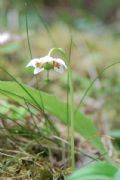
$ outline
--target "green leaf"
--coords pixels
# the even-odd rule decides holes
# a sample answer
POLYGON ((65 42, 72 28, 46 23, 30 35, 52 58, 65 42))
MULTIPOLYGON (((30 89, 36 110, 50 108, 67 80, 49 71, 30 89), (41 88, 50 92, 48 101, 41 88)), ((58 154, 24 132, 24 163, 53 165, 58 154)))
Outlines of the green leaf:
POLYGON ((120 139, 120 130, 113 130, 110 132, 110 136, 113 138, 117 138, 120 139))
MULTIPOLYGON (((63 102, 56 97, 52 95, 50 95, 44 92, 39 92, 39 91, 35 89, 20 83, 21 84, 15 83, 17 82, 4 81, 0 81, 0 92, 1 96, 5 95, 12 98, 18 102, 26 100, 28 103, 32 104, 38 108, 42 108, 42 102, 43 101, 44 102, 44 109, 51 114, 55 116, 64 123, 67 124, 67 104, 63 102), (41 96, 43 100, 41 101, 40 95, 41 96)), ((74 124, 75 126, 75 130, 79 133, 85 138, 93 145, 98 149, 100 153, 105 154, 105 150, 97 131, 92 120, 85 116, 81 113, 78 110, 75 114, 74 124)))
POLYGON ((115 176, 115 180, 120 180, 120 169, 119 169, 116 174, 115 176))
POLYGON ((106 180, 104 179, 109 180, 115 180, 116 173, 118 172, 118 168, 112 165, 105 162, 96 162, 98 163, 93 163, 84 167, 79 170, 75 171, 71 176, 66 179, 69 180, 80 180, 78 179, 83 180, 106 180))

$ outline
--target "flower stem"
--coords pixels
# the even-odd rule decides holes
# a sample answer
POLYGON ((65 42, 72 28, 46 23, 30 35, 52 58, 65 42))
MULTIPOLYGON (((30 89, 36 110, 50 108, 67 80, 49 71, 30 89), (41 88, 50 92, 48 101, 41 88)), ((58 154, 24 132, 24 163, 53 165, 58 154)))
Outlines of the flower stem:
POLYGON ((46 81, 48 84, 50 80, 49 77, 49 70, 47 70, 47 76, 46 81))
POLYGON ((75 154, 74 145, 74 107, 73 92, 73 84, 72 77, 72 73, 70 65, 69 66, 69 81, 70 95, 70 128, 71 134, 70 132, 71 136, 71 166, 73 171, 75 167, 75 163, 74 152, 75 154))
MULTIPOLYGON (((70 65, 69 60, 66 55, 65 51, 61 48, 53 48, 49 51, 48 56, 52 56, 50 55, 55 51, 59 52, 64 58, 68 66, 68 71, 69 69, 68 74, 69 78, 68 82, 69 80, 70 95, 70 132, 71 138, 70 136, 71 151, 71 166, 73 171, 75 167, 75 160, 74 156, 75 152, 74 147, 74 106, 73 93, 74 95, 73 91, 73 87, 72 74, 71 66, 70 65)), ((69 113, 68 114, 69 116, 69 113)))

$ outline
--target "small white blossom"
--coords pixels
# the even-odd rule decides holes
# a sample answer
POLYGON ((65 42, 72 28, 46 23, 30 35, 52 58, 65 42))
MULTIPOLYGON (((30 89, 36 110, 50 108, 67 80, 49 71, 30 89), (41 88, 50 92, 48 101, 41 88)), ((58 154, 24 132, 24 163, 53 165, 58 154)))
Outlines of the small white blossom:
POLYGON ((6 32, 4 33, 0 33, 0 43, 1 45, 5 43, 10 40, 10 34, 6 32))
POLYGON ((67 69, 67 67, 65 63, 62 59, 58 58, 56 58, 49 56, 44 56, 46 57, 32 59, 27 65, 26 67, 30 67, 30 66, 34 67, 34 74, 37 74, 44 70, 49 70, 53 69, 55 71, 59 73, 61 73, 65 70, 63 69, 67 69))

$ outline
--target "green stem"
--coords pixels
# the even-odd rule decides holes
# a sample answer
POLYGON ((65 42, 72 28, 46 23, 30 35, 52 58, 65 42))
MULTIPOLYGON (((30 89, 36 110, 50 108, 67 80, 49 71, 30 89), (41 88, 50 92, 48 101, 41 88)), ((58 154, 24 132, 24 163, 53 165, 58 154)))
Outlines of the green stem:
POLYGON ((69 67, 69 80, 70 94, 70 124, 71 138, 71 163, 72 169, 73 171, 75 167, 75 163, 74 152, 75 152, 74 147, 74 107, 73 92, 73 87, 72 74, 71 67, 69 67))
POLYGON ((29 35, 28 20, 27 13, 26 11, 26 28, 27 36, 28 46, 30 54, 30 59, 33 59, 32 54, 30 42, 29 35))
POLYGON ((48 56, 52 56, 50 55, 54 52, 59 52, 64 58, 66 62, 67 63, 68 63, 67 59, 68 59, 65 52, 62 48, 54 48, 50 49, 50 50, 48 54, 48 56))
POLYGON ((85 91, 80 101, 76 110, 75 109, 75 114, 77 112, 83 102, 89 91, 92 87, 98 78, 100 78, 106 70, 110 68, 115 65, 120 64, 120 61, 116 61, 118 62, 115 62, 103 68, 103 70, 98 74, 99 75, 95 77, 88 87, 85 91))
POLYGON ((47 70, 47 76, 46 81, 48 84, 50 80, 49 77, 49 70, 47 70))
MULTIPOLYGON (((73 171, 75 167, 75 160, 74 155, 75 151, 74 146, 74 106, 73 93, 74 95, 73 88, 72 73, 71 67, 70 64, 70 58, 67 58, 65 51, 61 48, 53 48, 49 51, 48 56, 52 56, 50 55, 55 51, 59 52, 64 58, 66 63, 67 63, 68 67, 68 74, 69 78, 68 82, 69 80, 70 95, 70 132, 71 138, 70 136, 71 151, 71 166, 73 171)), ((71 44, 72 46, 72 42, 71 40, 71 44)), ((70 45, 70 49, 71 51, 71 47, 70 45)))

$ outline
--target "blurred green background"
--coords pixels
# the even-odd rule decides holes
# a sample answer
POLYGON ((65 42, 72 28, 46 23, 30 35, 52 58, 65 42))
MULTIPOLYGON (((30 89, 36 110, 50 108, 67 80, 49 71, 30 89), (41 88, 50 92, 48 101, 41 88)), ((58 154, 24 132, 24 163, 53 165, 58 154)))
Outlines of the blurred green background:
POLYGON ((18 28, 23 28, 24 26, 24 16, 26 12, 26 8, 28 11, 28 13, 31 19, 30 21, 31 27, 39 27, 39 25, 38 20, 40 15, 44 18, 45 18, 46 22, 50 23, 50 24, 56 21, 62 21, 76 27, 83 26, 88 25, 86 24, 95 21, 100 21, 104 23, 109 23, 113 22, 117 19, 119 19, 120 0, 100 0, 102 1, 96 0, 64 0, 66 1, 54 0, 51 1, 49 0, 1 0, 0 2, 0 19, 1 29, 5 27, 8 27, 8 29, 10 25, 13 29, 18 28), (13 23, 14 27, 12 25, 13 23))

